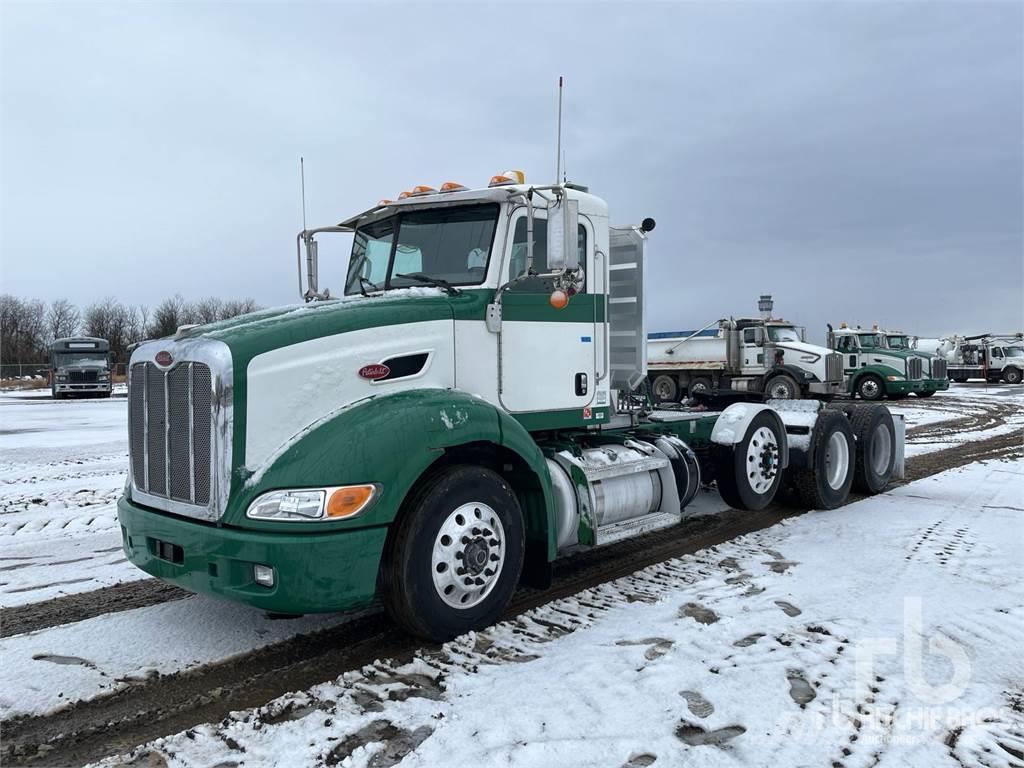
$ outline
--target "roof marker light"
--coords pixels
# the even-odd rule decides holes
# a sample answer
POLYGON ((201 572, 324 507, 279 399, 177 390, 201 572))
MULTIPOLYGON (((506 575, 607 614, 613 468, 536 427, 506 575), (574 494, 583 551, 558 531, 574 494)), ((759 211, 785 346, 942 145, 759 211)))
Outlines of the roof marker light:
POLYGON ((437 190, 427 185, 417 185, 411 190, 410 197, 423 196, 437 193, 437 190))
POLYGON ((525 174, 519 170, 509 170, 494 176, 490 180, 488 187, 493 187, 504 186, 514 184, 521 184, 525 183, 525 174))
POLYGON ((378 206, 385 206, 391 204, 393 201, 389 199, 382 199, 378 201, 378 206))
POLYGON ((443 193, 463 191, 467 190, 467 187, 456 182, 449 181, 442 184, 440 188, 440 192, 443 193))
POLYGON ((412 192, 408 191, 404 191, 399 194, 398 199, 398 200, 402 200, 407 198, 411 196, 412 192))

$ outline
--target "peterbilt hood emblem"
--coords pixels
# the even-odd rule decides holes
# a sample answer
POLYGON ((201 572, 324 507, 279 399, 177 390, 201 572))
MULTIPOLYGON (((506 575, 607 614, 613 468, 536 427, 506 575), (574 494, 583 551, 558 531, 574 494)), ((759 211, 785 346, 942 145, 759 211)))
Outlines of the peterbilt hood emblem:
POLYGON ((358 374, 360 377, 371 380, 378 380, 387 377, 391 372, 389 366, 382 364, 369 364, 359 369, 358 374))
POLYGON ((155 355, 154 359, 157 364, 163 367, 169 367, 173 362, 173 358, 169 351, 161 350, 155 355))

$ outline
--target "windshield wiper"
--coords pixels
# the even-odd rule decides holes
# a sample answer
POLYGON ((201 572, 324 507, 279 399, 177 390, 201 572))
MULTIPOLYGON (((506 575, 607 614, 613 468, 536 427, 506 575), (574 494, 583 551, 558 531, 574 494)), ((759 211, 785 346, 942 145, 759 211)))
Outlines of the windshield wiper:
POLYGON ((380 287, 378 286, 367 278, 359 274, 358 278, 360 287, 360 292, 364 297, 368 296, 365 286, 369 285, 373 291, 381 291, 380 287))
POLYGON ((446 280, 430 276, 418 271, 417 273, 405 273, 407 274, 395 273, 395 277, 414 280, 418 282, 441 288, 450 296, 460 295, 461 291, 446 280))

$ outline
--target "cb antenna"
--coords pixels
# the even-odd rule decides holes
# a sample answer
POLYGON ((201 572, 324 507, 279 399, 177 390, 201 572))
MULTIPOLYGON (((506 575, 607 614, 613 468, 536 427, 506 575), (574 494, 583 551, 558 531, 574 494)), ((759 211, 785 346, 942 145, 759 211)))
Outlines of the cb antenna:
POLYGON ((302 215, 303 229, 304 234, 307 228, 306 221, 306 202, 305 193, 304 170, 304 158, 300 155, 300 168, 301 190, 302 215))
POLYGON ((560 76, 558 86, 558 111, 557 134, 556 163, 556 172, 555 183, 558 184, 562 174, 562 160, 561 141, 562 117, 563 76, 560 76))

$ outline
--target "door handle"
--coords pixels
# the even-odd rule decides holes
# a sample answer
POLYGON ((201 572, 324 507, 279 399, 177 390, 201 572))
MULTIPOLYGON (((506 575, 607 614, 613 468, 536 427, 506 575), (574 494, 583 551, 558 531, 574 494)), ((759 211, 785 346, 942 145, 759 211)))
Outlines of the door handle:
POLYGON ((575 376, 575 394, 578 396, 585 396, 588 391, 588 375, 584 372, 578 372, 575 376))

